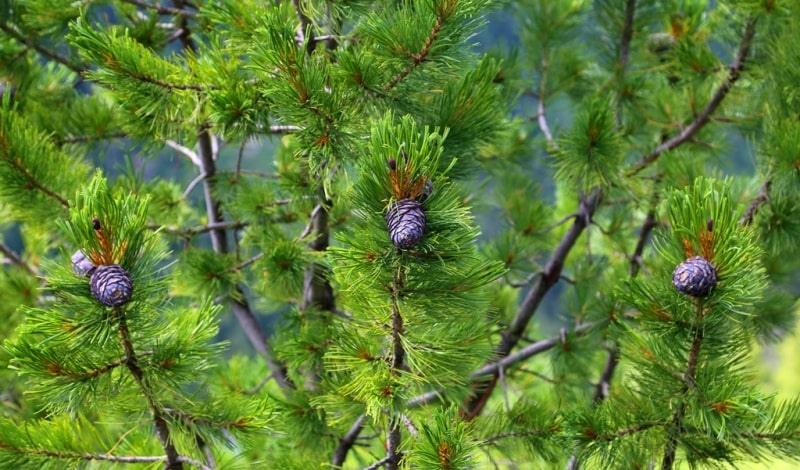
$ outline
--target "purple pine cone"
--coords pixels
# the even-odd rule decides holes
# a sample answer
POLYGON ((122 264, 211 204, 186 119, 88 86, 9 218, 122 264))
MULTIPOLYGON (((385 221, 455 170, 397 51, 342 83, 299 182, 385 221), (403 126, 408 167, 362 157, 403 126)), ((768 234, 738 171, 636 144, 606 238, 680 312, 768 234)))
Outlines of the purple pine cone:
POLYGON ((82 251, 78 250, 73 254, 71 258, 72 264, 72 268, 75 273, 81 276, 85 276, 90 277, 93 273, 97 267, 93 263, 82 251))
POLYGON ((680 293, 695 297, 706 297, 717 284, 717 273, 715 267, 703 257, 696 256, 689 259, 677 266, 673 273, 673 284, 680 293))
POLYGON ((403 199, 395 203, 391 204, 386 214, 386 224, 391 241, 398 248, 404 250, 409 250, 418 244, 423 237, 426 225, 426 217, 419 201, 411 199, 403 199))
POLYGON ((90 282, 91 293, 98 301, 104 305, 112 307, 122 305, 130 300, 133 292, 133 281, 129 273, 120 265, 112 264, 97 267, 91 277, 90 282))

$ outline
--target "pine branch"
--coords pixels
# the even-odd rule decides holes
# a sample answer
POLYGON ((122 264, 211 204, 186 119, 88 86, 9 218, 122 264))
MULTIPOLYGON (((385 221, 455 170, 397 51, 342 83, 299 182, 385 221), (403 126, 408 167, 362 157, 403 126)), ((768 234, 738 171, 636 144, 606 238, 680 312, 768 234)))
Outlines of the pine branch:
POLYGON ((487 437, 480 445, 483 446, 491 445, 501 440, 509 438, 522 437, 533 437, 538 436, 544 434, 543 430, 531 430, 529 431, 510 431, 487 437))
MULTIPOLYGON (((563 344, 563 335, 558 335, 551 338, 538 341, 522 348, 516 352, 508 355, 471 373, 469 377, 476 384, 485 377, 499 374, 499 370, 509 368, 536 355, 541 354, 548 351, 559 344, 563 344)), ((428 404, 443 398, 443 390, 435 390, 417 396, 407 401, 406 406, 413 407, 428 404)), ((592 321, 579 325, 570 333, 576 336, 581 336, 598 325, 592 321)))
POLYGON ((300 23, 301 33, 302 35, 301 42, 305 42, 306 53, 310 55, 314 50, 316 43, 312 27, 312 20, 304 13, 300 0, 292 0, 292 4, 296 13, 298 19, 300 23))
POLYGON ((0 22, 0 31, 4 32, 15 40, 24 45, 35 50, 41 55, 53 61, 63 65, 74 72, 80 75, 89 70, 85 64, 77 65, 73 63, 67 58, 50 49, 35 43, 4 22, 0 22))
POLYGON ((620 359, 619 349, 616 344, 612 344, 608 349, 607 358, 602 372, 597 384, 596 385, 592 403, 596 405, 600 403, 608 397, 610 390, 610 384, 620 359))
MULTIPOLYGON (((495 356, 501 358, 507 357, 522 337, 527 326, 545 295, 559 281, 566 258, 579 237, 590 224, 601 197, 600 190, 595 190, 591 195, 581 197, 578 216, 574 219, 573 224, 564 236, 549 259, 547 265, 535 284, 529 291, 514 318, 503 333, 501 342, 495 351, 495 356)), ((497 383, 498 375, 496 371, 490 379, 479 382, 474 385, 474 389, 478 391, 465 405, 468 420, 470 420, 479 415, 492 393, 497 383)))
POLYGON ((0 250, 10 261, 12 263, 22 268, 32 275, 34 276, 38 276, 38 272, 31 266, 27 263, 9 247, 3 243, 0 243, 0 250))
POLYGON ((54 139, 53 142, 55 145, 60 146, 67 144, 76 143, 81 143, 109 139, 107 140, 116 139, 127 138, 128 134, 124 132, 119 132, 111 134, 98 136, 92 135, 86 135, 74 136, 59 138, 54 139))
MULTIPOLYGON (((275 355, 271 347, 266 340, 266 335, 248 304, 245 294, 241 287, 237 285, 235 295, 232 301, 232 312, 257 352, 261 355, 284 394, 288 395, 294 386, 288 377, 285 368, 274 360, 275 355)), ((219 202, 215 198, 215 180, 216 168, 212 138, 207 127, 202 127, 198 134, 198 157, 200 161, 201 171, 207 176, 202 182, 209 225, 223 223, 223 218, 219 202)), ((211 237, 213 250, 217 253, 224 254, 228 252, 227 235, 224 229, 216 228, 209 231, 211 237)), ((191 38, 191 31, 186 17, 181 17, 181 32, 180 38, 183 49, 195 54, 198 48, 191 38)), ((174 1, 176 8, 183 8, 187 2, 183 0, 174 1)))
POLYGON ((152 4, 142 0, 122 0, 123 2, 135 5, 146 9, 153 10, 160 14, 169 15, 177 15, 189 18, 195 18, 196 13, 179 8, 177 8, 156 4, 152 4))
MULTIPOLYGON (((333 289, 328 278, 328 268, 323 264, 312 262, 305 271, 304 276, 303 301, 302 307, 304 310, 312 307, 327 311, 336 310, 333 289)), ((331 202, 325 195, 324 190, 320 182, 319 195, 320 202, 312 211, 308 225, 299 238, 301 239, 310 234, 314 237, 309 244, 310 249, 319 252, 325 252, 329 245, 329 213, 331 202)))
MULTIPOLYGON (((388 463, 389 465, 391 458, 388 456, 380 460, 365 468, 364 470, 376 470, 387 464, 387 468, 389 468, 388 463)), ((400 452, 398 455, 402 458, 404 454, 404 452, 400 452)))
POLYGON ((355 444, 363 428, 366 415, 361 415, 355 422, 344 436, 340 438, 334 453, 332 461, 332 465, 335 469, 343 465, 347 455, 355 444))
POLYGON ((639 231, 639 237, 634 251, 629 260, 629 274, 632 278, 637 275, 642 265, 642 254, 652 231, 658 224, 655 218, 655 211, 652 207, 648 212, 645 219, 642 224, 639 231))
POLYGON ((240 229, 248 226, 249 223, 241 221, 220 221, 216 222, 194 227, 186 228, 182 228, 171 226, 164 226, 156 224, 148 224, 147 229, 159 231, 167 234, 179 236, 183 238, 190 238, 196 235, 210 232, 221 231, 232 229, 240 229))
MULTIPOLYGON (((69 460, 102 461, 106 462, 132 464, 165 462, 169 459, 165 456, 117 456, 105 454, 97 454, 73 452, 57 451, 46 449, 19 449, 20 453, 45 456, 56 459, 69 460)), ((180 456, 177 460, 181 463, 187 463, 203 470, 210 470, 209 467, 191 458, 180 456)))
POLYGON ((66 209, 70 209, 70 205, 68 201, 57 193, 38 181, 28 168, 23 165, 22 161, 6 152, 0 152, 0 158, 4 161, 11 167, 28 180, 27 187, 29 189, 35 189, 41 192, 47 196, 58 201, 60 205, 66 209))
MULTIPOLYGON (((694 388, 700 352, 704 337, 704 331, 702 325, 703 315, 703 301, 698 299, 696 309, 696 324, 692 327, 693 337, 689 353, 686 370, 683 376, 686 383, 682 390, 681 395, 684 395, 694 388)), ((683 420, 686 412, 686 402, 681 402, 673 414, 671 425, 669 430, 664 452, 664 457, 662 461, 662 470, 671 470, 675 461, 677 448, 680 434, 684 432, 683 420)))
MULTIPOLYGON (((633 27, 636 5, 636 0, 627 0, 625 11, 624 25, 620 42, 619 53, 617 63, 617 79, 622 86, 630 51, 630 44, 633 34, 633 27)), ((615 114, 615 120, 617 127, 621 127, 622 117, 622 110, 623 106, 622 99, 617 99, 617 108, 615 114)))
MULTIPOLYGON (((395 277, 392 287, 391 297, 392 319, 392 330, 391 334, 392 350, 392 357, 390 365, 390 373, 393 375, 401 373, 404 366, 405 358, 405 352, 402 341, 402 336, 404 332, 403 320, 402 315, 399 309, 398 299, 403 281, 402 272, 398 272, 395 277)), ((399 447, 401 443, 401 420, 395 416, 390 422, 390 428, 388 432, 386 445, 387 451, 387 457, 386 466, 387 470, 398 470, 402 454, 398 452, 399 447)))
POLYGON ((634 175, 657 160, 664 152, 672 150, 691 139, 707 123, 739 78, 745 64, 756 31, 755 26, 758 18, 753 18, 747 22, 737 54, 728 69, 728 74, 703 110, 696 116, 694 120, 677 135, 661 144, 651 152, 640 159, 628 173, 634 175))
POLYGON ((170 470, 182 470, 183 466, 173 442, 170 436, 170 430, 159 405, 156 401, 141 369, 138 364, 138 359, 133 346, 125 315, 121 308, 115 306, 112 311, 119 323, 119 331, 125 355, 125 365, 133 377, 143 394, 153 415, 153 419, 161 444, 165 451, 166 455, 166 468, 170 470))
POLYGON ((432 46, 440 32, 445 19, 441 12, 437 12, 436 21, 427 38, 419 52, 413 53, 406 51, 406 56, 411 59, 410 63, 390 80, 382 89, 385 92, 391 91, 404 79, 417 68, 426 60, 432 46))
POLYGON ((540 64, 540 74, 541 76, 539 92, 537 96, 538 103, 537 104, 537 118, 539 126, 548 143, 553 143, 553 137, 548 124, 545 112, 546 78, 547 79, 548 62, 544 51, 543 49, 540 64))
POLYGON ((758 195, 750 204, 747 208, 744 214, 740 220, 740 225, 747 226, 752 224, 756 211, 769 200, 769 191, 772 183, 768 180, 762 185, 758 195))

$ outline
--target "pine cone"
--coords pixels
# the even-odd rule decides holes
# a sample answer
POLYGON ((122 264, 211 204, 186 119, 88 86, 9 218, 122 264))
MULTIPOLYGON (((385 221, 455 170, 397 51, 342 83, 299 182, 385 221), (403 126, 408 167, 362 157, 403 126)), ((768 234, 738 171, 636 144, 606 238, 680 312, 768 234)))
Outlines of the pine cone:
POLYGON ((426 223, 426 217, 419 201, 411 199, 403 199, 395 203, 391 204, 386 214, 386 223, 389 235, 393 244, 400 249, 409 250, 418 244, 422 238, 424 234, 426 223))
POLYGON ((96 268, 93 262, 89 259, 86 256, 82 251, 78 250, 73 254, 71 258, 73 271, 80 276, 84 276, 91 277, 96 268))
POLYGON ((673 284, 680 293, 695 297, 706 297, 717 284, 717 273, 715 267, 703 257, 696 256, 689 259, 677 266, 673 273, 673 284))
POLYGON ((90 286, 92 294, 101 304, 108 306, 118 306, 128 302, 131 298, 133 290, 133 281, 129 273, 120 265, 112 264, 97 267, 90 279, 90 286))

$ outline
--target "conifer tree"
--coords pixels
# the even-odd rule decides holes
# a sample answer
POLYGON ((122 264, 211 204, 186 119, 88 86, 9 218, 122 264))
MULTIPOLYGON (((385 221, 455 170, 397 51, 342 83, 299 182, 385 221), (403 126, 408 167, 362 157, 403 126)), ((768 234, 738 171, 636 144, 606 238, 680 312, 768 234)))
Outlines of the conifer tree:
POLYGON ((522 0, 497 4, 483 0, 361 1, 0 1, 0 340, 0 468, 440 468, 695 468, 799 458, 800 399, 777 400, 757 379, 758 346, 789 340, 796 313, 800 208, 799 5, 778 1, 636 0, 522 0))

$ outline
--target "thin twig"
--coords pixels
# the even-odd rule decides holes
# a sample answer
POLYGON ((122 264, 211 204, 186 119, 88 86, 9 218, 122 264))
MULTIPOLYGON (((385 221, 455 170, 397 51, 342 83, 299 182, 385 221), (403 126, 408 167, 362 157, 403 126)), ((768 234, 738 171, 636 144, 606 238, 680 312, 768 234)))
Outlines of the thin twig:
MULTIPOLYGON (((617 79, 620 86, 623 86, 626 69, 629 58, 630 45, 633 34, 633 28, 636 4, 636 0, 627 0, 625 11, 625 18, 620 43, 617 65, 617 79)), ((621 95, 617 100, 617 108, 615 114, 615 120, 617 128, 621 127, 623 102, 621 95)))
MULTIPOLYGON (((392 459, 388 456, 380 460, 365 468, 364 470, 376 470, 385 465, 389 463, 392 459)), ((401 452, 398 454, 401 458, 404 454, 404 452, 401 452)))
POLYGON ((200 157, 197 153, 190 149, 174 141, 168 139, 163 141, 169 146, 190 159, 195 166, 202 168, 202 162, 200 157))
MULTIPOLYGON (((471 373, 469 377, 472 381, 476 382, 481 381, 484 377, 496 375, 500 369, 506 369, 533 356, 546 352, 558 345, 562 343, 562 336, 558 335, 547 339, 538 341, 522 348, 512 354, 510 354, 471 373)), ((442 399, 443 390, 435 390, 417 396, 408 400, 406 404, 409 408, 430 403, 442 399)), ((589 322, 580 325, 573 330, 571 334, 579 337, 598 325, 597 323, 589 322)))
POLYGON ((102 135, 85 135, 56 138, 52 141, 55 145, 59 146, 67 144, 89 142, 97 140, 108 140, 128 137, 128 134, 124 132, 119 132, 115 133, 102 135))
POLYGON ((414 70, 427 60, 431 47, 438 36, 444 23, 445 19, 441 14, 437 14, 436 21, 433 26, 419 52, 415 53, 406 52, 407 57, 413 60, 402 70, 393 77, 382 89, 385 93, 393 89, 414 70))
POLYGON ((74 64, 67 58, 58 54, 58 53, 36 43, 26 37, 4 22, 0 22, 0 31, 3 31, 17 41, 29 47, 34 49, 43 56, 53 61, 61 64, 80 75, 87 71, 88 67, 84 64, 78 65, 74 64))
POLYGON ((750 204, 740 220, 740 225, 747 226, 752 224, 756 211, 765 203, 769 200, 769 192, 772 183, 768 180, 762 185, 758 195, 750 204))
POLYGON ((9 247, 3 243, 0 243, 0 251, 14 264, 24 269, 29 273, 34 276, 38 276, 38 272, 31 266, 27 263, 9 247))
POLYGON ((196 186, 205 179, 207 175, 202 172, 191 181, 184 191, 182 195, 182 199, 186 199, 191 193, 196 186))

